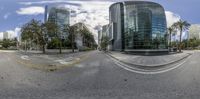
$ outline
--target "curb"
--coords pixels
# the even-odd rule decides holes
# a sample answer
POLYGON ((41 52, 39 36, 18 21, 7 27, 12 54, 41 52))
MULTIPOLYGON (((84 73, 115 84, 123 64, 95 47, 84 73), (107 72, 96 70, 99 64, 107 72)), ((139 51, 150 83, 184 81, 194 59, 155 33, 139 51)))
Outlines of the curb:
POLYGON ((119 62, 126 64, 130 66, 135 67, 141 69, 152 70, 150 69, 160 68, 170 65, 171 65, 178 62, 183 60, 187 58, 191 55, 193 55, 191 53, 187 53, 187 55, 182 58, 181 58, 177 60, 173 61, 163 64, 149 65, 145 65, 130 63, 128 63, 116 58, 110 54, 112 54, 113 53, 109 52, 105 54, 109 55, 111 58, 112 58, 118 61, 119 62))

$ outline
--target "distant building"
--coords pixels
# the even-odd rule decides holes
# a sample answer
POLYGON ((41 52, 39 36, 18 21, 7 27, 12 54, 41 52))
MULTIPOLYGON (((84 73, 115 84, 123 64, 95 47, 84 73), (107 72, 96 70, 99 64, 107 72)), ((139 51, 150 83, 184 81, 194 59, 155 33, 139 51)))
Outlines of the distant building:
MULTIPOLYGON (((45 6, 45 16, 44 21, 46 22, 48 21, 54 23, 58 26, 60 31, 61 31, 63 30, 65 25, 70 25, 70 10, 62 6, 58 5, 56 6, 45 6)), ((69 33, 65 32, 66 33, 62 32, 59 32, 62 34, 59 34, 62 39, 64 39, 68 37, 69 33)), ((48 38, 52 38, 55 36, 53 35, 48 35, 48 38)))
POLYGON ((95 42, 93 34, 92 34, 85 24, 84 24, 80 22, 75 24, 72 26, 77 26, 79 30, 79 31, 83 30, 86 32, 81 32, 77 33, 75 39, 76 47, 81 50, 83 50, 87 48, 94 48, 94 45, 96 45, 96 42, 95 42))
POLYGON ((48 12, 49 14, 48 10, 49 12, 48 7, 46 4, 45 9, 44 18, 44 22, 47 22, 48 20, 48 12))
MULTIPOLYGON (((111 37, 110 34, 110 26, 112 25, 108 24, 106 25, 104 25, 100 28, 102 29, 98 31, 98 48, 101 49, 101 44, 103 36, 104 37, 109 37, 107 38, 111 37)), ((109 47, 108 48, 109 50, 109 47)))
POLYGON ((8 32, 4 32, 3 35, 3 39, 12 39, 12 34, 8 32))
MULTIPOLYGON (((0 41, 4 40, 3 39, 3 33, 0 33, 0 41)), ((0 48, 2 48, 2 42, 0 42, 0 48)))
POLYGON ((101 30, 98 30, 98 41, 99 47, 100 49, 100 45, 101 43, 102 37, 109 37, 109 33, 110 29, 109 30, 110 25, 108 24, 103 26, 102 26, 101 30))
POLYGON ((3 39, 8 39, 8 32, 4 32, 3 35, 3 39))
POLYGON ((0 41, 3 40, 3 33, 1 31, 0 36, 0 41))
POLYGON ((189 37, 190 39, 197 38, 195 39, 200 39, 200 24, 194 24, 190 26, 189 31, 189 37))
POLYGON ((102 27, 102 36, 104 36, 108 37, 109 35, 109 25, 105 25, 103 26, 102 27))

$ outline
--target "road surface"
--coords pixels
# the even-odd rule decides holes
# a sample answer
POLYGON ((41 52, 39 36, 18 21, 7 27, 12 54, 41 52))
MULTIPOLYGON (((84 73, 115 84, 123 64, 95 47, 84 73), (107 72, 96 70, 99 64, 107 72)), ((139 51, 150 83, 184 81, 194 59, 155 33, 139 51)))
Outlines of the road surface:
POLYGON ((199 99, 200 95, 200 52, 195 52, 185 63, 181 65, 177 68, 163 73, 155 74, 142 74, 128 71, 120 67, 112 60, 108 56, 102 52, 96 51, 92 51, 89 57, 84 61, 80 63, 73 66, 64 68, 64 69, 52 72, 49 72, 38 70, 33 69, 23 65, 16 61, 15 60, 15 53, 11 52, 0 52, 0 95, 1 99, 199 99))

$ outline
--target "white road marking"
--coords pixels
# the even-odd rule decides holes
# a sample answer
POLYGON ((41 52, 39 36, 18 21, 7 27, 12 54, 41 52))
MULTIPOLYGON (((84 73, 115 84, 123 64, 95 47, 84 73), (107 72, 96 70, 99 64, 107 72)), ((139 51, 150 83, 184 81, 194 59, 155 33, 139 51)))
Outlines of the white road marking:
POLYGON ((67 62, 64 60, 55 60, 55 62, 59 62, 61 64, 65 65, 70 63, 71 62, 67 62))
POLYGON ((60 64, 67 65, 73 62, 69 62, 61 61, 60 64))
POLYGON ((167 72, 175 69, 179 67, 185 63, 192 55, 190 56, 181 63, 168 69, 157 71, 143 71, 131 69, 129 69, 134 67, 131 67, 114 59, 108 55, 106 56, 110 57, 110 59, 114 61, 116 65, 128 71, 141 74, 159 74, 167 72))
POLYGON ((82 68, 85 66, 81 64, 77 64, 76 66, 75 64, 75 67, 82 68))
POLYGON ((20 57, 22 58, 20 59, 27 60, 31 60, 28 58, 30 57, 25 55, 20 57))
POLYGON ((0 52, 12 53, 17 52, 15 50, 11 51, 13 50, 0 50, 0 52))
POLYGON ((81 59, 79 58, 75 58, 71 57, 67 59, 54 60, 56 61, 54 62, 59 62, 61 64, 66 65, 71 64, 75 61, 79 61, 81 59))

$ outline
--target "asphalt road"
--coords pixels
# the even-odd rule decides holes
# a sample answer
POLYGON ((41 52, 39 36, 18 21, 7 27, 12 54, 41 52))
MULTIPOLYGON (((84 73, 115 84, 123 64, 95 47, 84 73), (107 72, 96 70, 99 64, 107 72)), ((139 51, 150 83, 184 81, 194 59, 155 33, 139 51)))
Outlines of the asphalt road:
POLYGON ((76 66, 67 67, 64 69, 53 72, 48 72, 32 69, 19 63, 15 61, 15 53, 5 52, 0 52, 0 99, 199 99, 200 95, 200 52, 196 52, 182 65, 177 68, 167 72, 158 74, 141 74, 133 72, 128 71, 118 66, 118 65, 102 52, 92 51, 89 58, 79 64, 74 65, 76 66))

